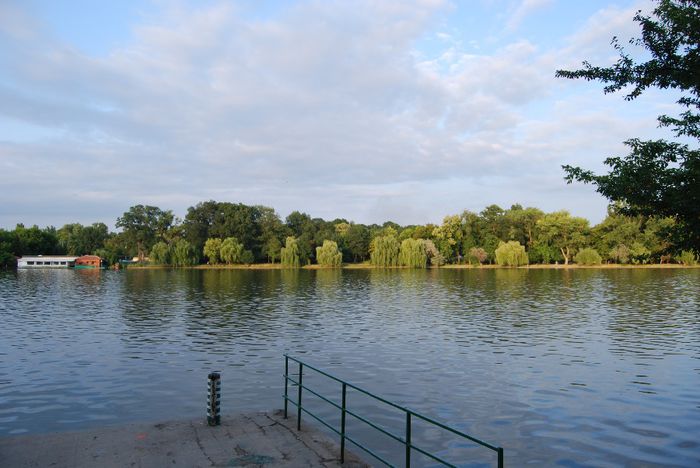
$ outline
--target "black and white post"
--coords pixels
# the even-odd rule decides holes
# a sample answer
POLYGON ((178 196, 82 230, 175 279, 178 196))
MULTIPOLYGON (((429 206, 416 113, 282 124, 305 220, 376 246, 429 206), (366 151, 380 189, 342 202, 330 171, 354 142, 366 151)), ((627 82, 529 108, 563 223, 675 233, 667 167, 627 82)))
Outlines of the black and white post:
POLYGON ((207 419, 208 425, 213 426, 220 425, 220 411, 221 389, 221 378, 220 373, 215 371, 210 373, 208 377, 207 414, 207 419))

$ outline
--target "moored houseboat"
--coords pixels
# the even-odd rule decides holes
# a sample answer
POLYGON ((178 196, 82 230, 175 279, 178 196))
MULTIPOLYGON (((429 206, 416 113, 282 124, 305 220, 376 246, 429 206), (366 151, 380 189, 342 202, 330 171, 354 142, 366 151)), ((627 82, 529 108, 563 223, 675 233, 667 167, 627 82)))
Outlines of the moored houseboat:
POLYGON ((24 256, 17 259, 17 267, 20 268, 70 268, 74 266, 77 256, 36 255, 38 256, 24 256))
POLYGON ((74 266, 75 269, 105 269, 107 266, 106 261, 100 257, 95 255, 84 255, 75 259, 74 266))

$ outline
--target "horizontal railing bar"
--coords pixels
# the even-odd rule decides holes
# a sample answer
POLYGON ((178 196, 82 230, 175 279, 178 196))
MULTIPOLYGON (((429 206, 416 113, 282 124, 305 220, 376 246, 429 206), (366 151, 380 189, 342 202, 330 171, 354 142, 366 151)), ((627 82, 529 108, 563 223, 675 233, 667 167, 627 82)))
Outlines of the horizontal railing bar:
POLYGON ((342 380, 310 365, 293 357, 289 356, 285 354, 285 356, 294 361, 302 364, 307 368, 311 369, 339 383, 345 383, 349 387, 354 389, 386 404, 401 410, 404 411, 411 411, 409 409, 384 399, 369 392, 348 382, 342 380))
POLYGON ((413 445, 411 445, 411 448, 430 458, 451 468, 458 468, 454 465, 444 460, 439 457, 428 452, 420 448, 413 445))
MULTIPOLYGON (((386 404, 402 411, 407 412, 427 422, 435 425, 456 435, 458 435, 478 444, 494 451, 498 452, 499 448, 448 426, 432 419, 424 415, 375 395, 368 391, 340 379, 314 367, 289 355, 285 354, 284 356, 313 370, 339 383, 345 383, 349 387, 386 404)), ((290 381, 294 382, 293 379, 289 378, 290 381)))
POLYGON ((406 441, 398 436, 397 436, 378 426, 364 418, 358 415, 351 411, 346 409, 346 413, 351 415, 375 429, 381 432, 399 442, 405 444, 406 441))
POLYGON ((350 437, 346 435, 345 439, 349 441, 369 454, 386 465, 393 468, 396 466, 390 463, 361 444, 350 437))
POLYGON ((319 418, 319 417, 312 413, 308 410, 302 406, 301 410, 318 421, 338 435, 341 435, 340 432, 329 424, 319 418))
MULTIPOLYGON (((337 409, 343 410, 342 409, 342 407, 336 403, 331 400, 330 400, 304 385, 302 385, 301 388, 306 390, 310 392, 320 398, 324 401, 328 403, 337 409)), ((298 383, 291 379, 289 380, 294 383, 298 386, 298 383)))
POLYGON ((327 377, 340 383, 344 383, 342 380, 323 371, 301 361, 293 357, 286 354, 283 355, 288 358, 290 358, 289 359, 302 364, 306 367, 310 368, 319 373, 327 377))
POLYGON ((431 419, 423 415, 416 413, 412 412, 413 415, 427 422, 435 425, 443 429, 470 440, 474 442, 490 449, 497 452, 499 448, 478 439, 474 437, 468 435, 458 430, 445 425, 437 421, 431 419))
MULTIPOLYGON (((364 446, 347 435, 345 435, 345 439, 349 441, 377 459, 388 466, 392 467, 395 466, 388 462, 364 446)), ((301 410, 305 413, 309 415, 321 423, 326 427, 336 434, 342 436, 342 434, 336 429, 302 406, 301 410)), ((298 404, 290 398, 285 398, 296 407, 298 407, 298 404)))
MULTIPOLYGON (((362 417, 351 411, 346 409, 346 414, 353 416, 363 422, 375 429, 388 436, 400 443, 405 444, 405 440, 398 436, 389 432, 381 427, 362 417)), ((304 386, 302 388, 306 389, 315 395, 328 402, 332 404, 333 403, 304 386)), ((298 406, 295 401, 287 397, 286 399, 290 402, 295 406, 298 406)), ((302 411, 304 411, 311 415, 309 411, 302 407, 302 411)), ((333 430, 339 435, 343 435, 335 429, 333 430)), ((342 408, 334 404, 337 408, 342 410, 342 408)))

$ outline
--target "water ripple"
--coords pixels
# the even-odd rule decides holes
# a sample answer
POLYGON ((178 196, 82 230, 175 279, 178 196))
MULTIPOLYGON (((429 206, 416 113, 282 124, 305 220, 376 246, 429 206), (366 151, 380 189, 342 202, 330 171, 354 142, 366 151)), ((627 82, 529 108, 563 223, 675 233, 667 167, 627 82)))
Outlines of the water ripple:
MULTIPOLYGON (((0 435, 76 429, 128 422, 203 416, 205 375, 212 369, 222 370, 225 413, 281 407, 283 352, 289 352, 368 389, 506 448, 508 465, 619 466, 691 466, 700 464, 700 320, 700 270, 476 270, 410 271, 235 271, 20 271, 0 274, 0 435)), ((422 446, 454 460, 474 459, 468 466, 489 466, 491 454, 418 423, 413 434, 422 446)), ((361 394, 350 392, 349 403, 389 429, 402 433, 403 414, 377 409, 361 394)), ((392 445, 354 423, 348 428, 384 452, 392 445)), ((308 384, 338 398, 338 384, 308 375, 308 384)), ((321 414, 336 422, 338 414, 330 406, 310 401, 321 414)), ((416 458, 417 466, 431 464, 416 458)))

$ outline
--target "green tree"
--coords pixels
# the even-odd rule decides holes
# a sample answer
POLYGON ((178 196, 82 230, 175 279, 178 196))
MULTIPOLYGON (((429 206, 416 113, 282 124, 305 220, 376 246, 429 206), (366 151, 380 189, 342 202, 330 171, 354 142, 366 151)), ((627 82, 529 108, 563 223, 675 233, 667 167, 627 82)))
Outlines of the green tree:
POLYGON ((199 252, 203 252, 203 247, 207 239, 234 237, 244 245, 244 249, 252 250, 256 258, 262 259, 266 258, 261 247, 271 234, 269 230, 274 222, 274 209, 258 206, 250 206, 240 203, 218 202, 210 200, 189 208, 183 223, 183 234, 195 247, 199 252))
POLYGON ((58 254, 63 252, 59 244, 56 229, 50 226, 42 229, 35 225, 27 229, 23 224, 17 224, 13 234, 13 242, 12 249, 15 255, 20 256, 26 255, 53 254, 58 254))
POLYGON ((16 266, 16 259, 12 248, 14 237, 12 233, 3 229, 0 229, 0 268, 12 268, 16 266))
POLYGON ((351 254, 353 262, 364 261, 369 256, 369 252, 371 239, 370 232, 366 225, 359 224, 351 224, 346 235, 346 243, 350 256, 351 254))
POLYGON ((287 267, 294 268, 299 268, 300 266, 299 246, 296 239, 292 236, 288 236, 285 243, 285 247, 281 248, 280 259, 281 257, 281 264, 287 267))
POLYGON ((574 262, 581 265, 598 265, 602 263, 602 258, 596 250, 592 248, 582 248, 574 257, 574 262))
POLYGON ((585 218, 573 217, 566 211, 560 211, 547 214, 537 222, 538 242, 546 246, 557 250, 561 253, 565 264, 568 264, 573 253, 583 246, 586 240, 586 236, 588 229, 588 222, 585 218))
POLYGON ((630 259, 630 249, 624 244, 618 244, 609 251, 608 257, 616 263, 625 264, 629 263, 630 259))
POLYGON ((549 264, 564 260, 559 250, 555 247, 551 245, 542 243, 536 240, 534 244, 529 250, 528 255, 531 263, 544 264, 549 264))
POLYGON ((371 243, 370 252, 370 261, 372 265, 383 267, 391 267, 398 266, 400 246, 395 235, 381 235, 374 238, 371 243))
POLYGON ((157 264, 166 265, 171 264, 171 249, 169 245, 162 241, 159 241, 153 245, 149 257, 150 262, 157 264))
POLYGON ((179 266, 189 266, 197 264, 199 261, 199 257, 197 251, 191 243, 184 239, 179 239, 173 244, 170 259, 172 265, 179 266))
POLYGON ((329 240, 324 240, 323 245, 316 248, 316 253, 317 263, 322 266, 335 267, 340 267, 342 263, 342 254, 338 247, 336 242, 329 240))
POLYGON ((132 258, 134 253, 130 252, 129 246, 124 237, 123 233, 119 233, 110 236, 105 242, 103 248, 96 251, 96 254, 103 258, 111 265, 115 264, 121 259, 127 257, 132 258))
POLYGON ((222 240, 218 238, 209 238, 205 243, 203 249, 203 253, 208 259, 208 264, 217 264, 221 262, 221 254, 222 240))
POLYGON ((519 266, 528 264, 528 256, 525 250, 525 247, 521 245, 518 241, 510 241, 506 242, 501 242, 495 252, 496 264, 504 266, 519 266))
POLYGON ((244 258, 245 249, 243 244, 234 237, 228 237, 222 241, 219 252, 220 258, 222 261, 228 264, 236 264, 245 263, 246 258, 244 258))
POLYGON ((544 212, 536 208, 529 207, 524 209, 521 205, 516 204, 504 213, 504 219, 507 230, 507 239, 517 241, 528 248, 531 248, 534 243, 534 234, 537 222, 544 216, 544 212))
POLYGON ((672 217, 678 221, 675 230, 678 246, 700 250, 700 183, 700 152, 696 146, 700 137, 700 13, 700 2, 696 0, 658 0, 652 14, 647 16, 638 11, 633 20, 641 25, 641 38, 630 40, 631 44, 645 48, 644 62, 637 62, 614 37, 613 45, 620 55, 616 63, 608 67, 599 67, 583 61, 583 68, 575 71, 557 70, 557 77, 602 81, 605 85, 604 93, 626 90, 625 100, 633 100, 649 88, 656 88, 677 90, 681 96, 676 103, 686 110, 676 117, 661 115, 658 119, 661 126, 670 127, 680 141, 629 139, 625 143, 631 150, 626 157, 609 157, 604 163, 612 169, 608 174, 598 175, 578 167, 564 166, 567 182, 577 181, 594 184, 598 192, 622 205, 625 214, 672 217), (694 149, 682 142, 689 140, 695 144, 694 149))
POLYGON ((164 240, 168 230, 171 228, 175 217, 171 211, 164 211, 157 207, 153 206, 136 205, 132 207, 120 217, 116 220, 116 226, 122 229, 126 241, 136 246, 136 250, 140 261, 144 260, 146 253, 150 250, 154 243, 160 240, 164 240))
POLYGON ((457 215, 453 215, 444 217, 442 224, 434 229, 433 234, 434 241, 437 247, 443 256, 448 262, 460 259, 463 256, 461 251, 464 234, 463 226, 461 217, 457 215))
POLYGON ((279 258, 281 246, 281 240, 284 236, 285 227, 280 218, 274 209, 262 206, 257 206, 259 213, 258 219, 259 229, 260 260, 264 259, 273 264, 279 258))
POLYGON ((428 255, 426 250, 425 241, 421 239, 406 238, 401 242, 399 256, 399 263, 404 266, 415 268, 426 268, 428 260, 428 255))
POLYGON ((319 219, 312 219, 308 214, 295 211, 286 217, 286 226, 296 240, 300 264, 309 264, 315 253, 316 241, 316 236, 319 230, 320 224, 324 221, 319 219))
POLYGON ((267 241, 264 246, 264 251, 267 256, 268 262, 269 262, 274 264, 276 260, 279 260, 282 246, 280 240, 275 237, 270 237, 267 241))
POLYGON ((104 248, 104 244, 110 236, 108 228, 103 222, 94 223, 90 226, 84 226, 78 223, 67 224, 57 231, 57 237, 61 249, 70 255, 76 255, 93 254, 99 249, 104 248))
POLYGON ((642 242, 634 242, 630 247, 630 259, 633 264, 646 264, 650 262, 651 256, 651 252, 649 248, 645 246, 642 242))
POLYGON ((621 249, 618 253, 616 249, 620 246, 629 246, 634 242, 642 240, 642 229, 643 219, 637 216, 633 217, 620 214, 617 207, 611 206, 608 210, 608 215, 602 222, 592 228, 591 233, 591 244, 599 252, 605 255, 608 259, 613 260, 613 251, 617 254, 624 253, 621 249))

